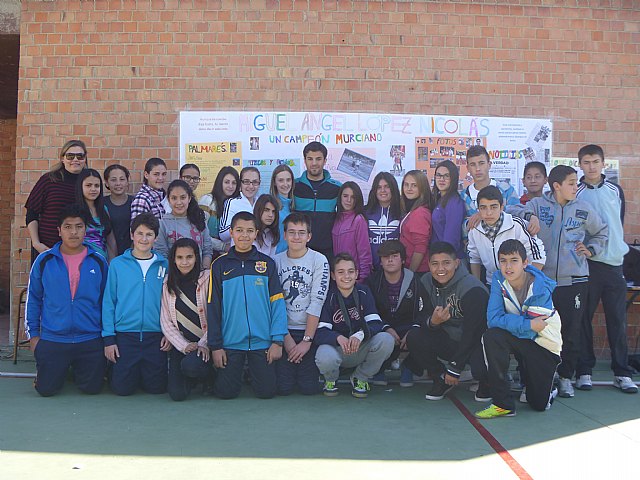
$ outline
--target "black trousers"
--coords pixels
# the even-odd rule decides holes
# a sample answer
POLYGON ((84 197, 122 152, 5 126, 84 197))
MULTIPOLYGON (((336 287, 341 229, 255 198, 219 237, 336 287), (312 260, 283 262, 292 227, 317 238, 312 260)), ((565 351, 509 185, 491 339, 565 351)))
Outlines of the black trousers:
POLYGON ((484 334, 482 340, 485 359, 487 363, 489 386, 493 402, 496 406, 510 410, 515 410, 515 401, 511 394, 510 383, 507 379, 507 374, 510 362, 510 354, 516 354, 524 367, 521 372, 526 389, 527 401, 533 410, 544 411, 547 405, 552 387, 554 374, 560 361, 560 357, 540 346, 534 340, 518 338, 507 331, 499 328, 490 328, 484 334))
POLYGON ((581 347, 576 372, 577 376, 585 374, 591 375, 596 361, 593 346, 593 337, 592 318, 601 299, 602 301, 606 323, 607 337, 611 354, 611 369, 616 376, 632 376, 633 371, 628 365, 626 297, 627 286, 622 271, 622 266, 612 266, 600 262, 588 261, 590 274, 588 285, 588 300, 581 332, 581 347))
POLYGON ((209 377, 213 379, 214 371, 212 360, 205 362, 197 355, 198 350, 191 352, 185 355, 174 348, 169 353, 168 392, 173 401, 184 401, 188 396, 191 390, 198 380, 203 380, 209 377))
POLYGON ((560 377, 571 379, 576 371, 576 367, 580 351, 581 337, 583 328, 582 325, 585 319, 585 313, 587 305, 588 287, 588 282, 566 286, 556 287, 552 295, 553 303, 560 316, 562 325, 561 329, 563 344, 561 355, 562 362, 557 370, 560 377))
MULTIPOLYGON (((426 369, 430 378, 437 378, 446 372, 446 367, 439 359, 452 361, 459 348, 460 342, 453 340, 444 329, 415 328, 411 330, 407 336, 407 345, 410 353, 403 363, 415 374, 420 376, 426 369)), ((469 362, 473 377, 480 382, 486 382, 487 377, 486 368, 483 359, 481 345, 479 341, 477 346, 472 353, 469 362)))
POLYGON ((224 399, 231 399, 238 396, 242 387, 242 379, 245 362, 246 359, 250 372, 251 386, 257 398, 273 398, 276 394, 276 369, 275 362, 268 365, 266 355, 267 350, 244 351, 227 349, 226 351, 227 361, 227 365, 223 368, 217 370, 214 386, 214 392, 217 397, 224 399))

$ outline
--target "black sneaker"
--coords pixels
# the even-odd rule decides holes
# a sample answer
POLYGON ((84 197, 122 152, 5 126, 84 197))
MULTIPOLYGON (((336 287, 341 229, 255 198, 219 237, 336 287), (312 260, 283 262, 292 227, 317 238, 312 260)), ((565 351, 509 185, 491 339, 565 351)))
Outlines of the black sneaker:
POLYGON ((475 394, 475 401, 482 402, 490 402, 492 401, 492 397, 488 385, 484 383, 479 383, 478 389, 477 390, 475 394))
POLYGON ((425 399, 435 401, 442 400, 449 391, 454 388, 454 385, 447 385, 442 378, 434 379, 434 383, 431 389, 425 396, 425 399))

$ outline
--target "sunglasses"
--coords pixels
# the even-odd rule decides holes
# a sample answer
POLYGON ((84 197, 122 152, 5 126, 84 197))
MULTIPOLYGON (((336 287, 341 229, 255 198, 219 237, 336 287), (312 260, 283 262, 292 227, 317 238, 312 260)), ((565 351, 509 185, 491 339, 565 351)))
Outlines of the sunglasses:
POLYGON ((86 158, 86 154, 84 153, 65 153, 65 158, 68 160, 72 160, 75 158, 79 160, 83 160, 86 158))

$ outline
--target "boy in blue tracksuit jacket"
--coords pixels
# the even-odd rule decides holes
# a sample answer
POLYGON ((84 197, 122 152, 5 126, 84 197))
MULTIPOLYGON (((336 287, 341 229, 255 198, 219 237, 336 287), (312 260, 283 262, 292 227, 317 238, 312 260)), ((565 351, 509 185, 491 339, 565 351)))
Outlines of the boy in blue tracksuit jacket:
POLYGON ((147 213, 136 216, 131 225, 133 248, 126 250, 124 254, 114 259, 111 263, 102 305, 104 350, 106 358, 113 363, 111 381, 111 388, 117 395, 131 395, 140 387, 146 392, 156 394, 165 392, 167 385, 167 352, 172 346, 162 333, 160 323, 160 311, 162 287, 168 264, 166 259, 153 251, 152 247, 159 230, 159 220, 152 214, 147 213))
POLYGON ((526 400, 534 410, 545 411, 558 390, 552 391, 554 374, 559 363, 562 341, 560 317, 554 307, 552 296, 556 283, 539 270, 528 264, 526 248, 518 239, 509 239, 501 244, 498 253, 500 268, 493 276, 487 312, 488 330, 482 335, 483 350, 488 369, 489 386, 493 404, 476 415, 482 418, 492 418, 500 416, 512 416, 515 412, 515 405, 507 378, 511 353, 516 354, 522 366, 521 372, 525 386, 521 401, 526 400))
POLYGON ((106 363, 103 354, 100 308, 107 275, 107 263, 105 258, 89 246, 83 244, 87 220, 86 215, 76 204, 62 210, 58 223, 59 236, 63 240, 38 256, 31 269, 27 295, 25 318, 25 330, 36 360, 37 374, 34 388, 43 396, 55 395, 63 386, 69 367, 73 366, 76 385, 85 393, 95 394, 101 391, 106 363))
POLYGON ((257 398, 272 398, 276 393, 276 361, 281 357, 284 337, 287 333, 287 316, 281 286, 274 261, 266 255, 257 251, 253 244, 257 235, 256 219, 250 212, 238 212, 231 221, 231 235, 234 245, 227 254, 218 257, 211 266, 208 305, 208 340, 217 374, 213 391, 219 398, 230 399, 238 396, 242 386, 242 376, 245 359, 248 363, 251 377, 251 385, 257 398))

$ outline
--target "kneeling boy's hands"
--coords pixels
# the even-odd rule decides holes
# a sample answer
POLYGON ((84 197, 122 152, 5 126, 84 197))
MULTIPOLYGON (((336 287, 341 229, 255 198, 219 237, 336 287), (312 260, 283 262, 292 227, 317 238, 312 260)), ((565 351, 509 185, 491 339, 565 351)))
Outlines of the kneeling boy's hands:
POLYGON ((197 356, 201 358, 204 363, 208 362, 210 358, 210 351, 208 347, 197 346, 197 356))
POLYGON ((294 363, 300 363, 305 355, 307 354, 311 347, 311 342, 307 342, 301 341, 292 348, 288 353, 288 361, 294 363))
POLYGON ((110 362, 115 363, 119 357, 119 351, 117 346, 116 344, 104 347, 104 352, 105 356, 110 362))
POLYGON ((349 339, 349 347, 350 353, 354 354, 355 353, 357 352, 361 343, 361 340, 357 337, 352 335, 349 339))
POLYGON ((213 358, 214 366, 219 369, 225 368, 227 364, 227 358, 226 353, 224 349, 218 349, 220 350, 215 350, 212 352, 213 358))
POLYGON ((267 351, 266 353, 268 365, 278 360, 282 357, 282 348, 281 346, 274 343, 272 343, 270 347, 267 351))

